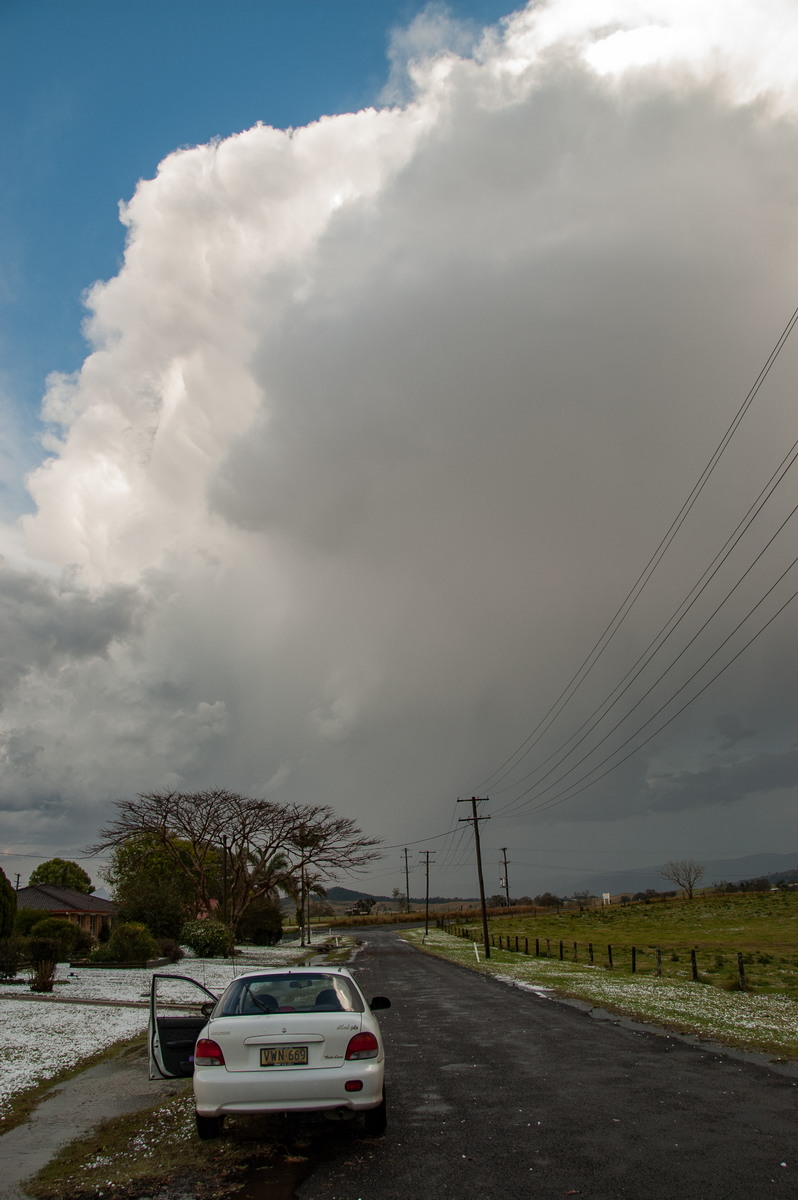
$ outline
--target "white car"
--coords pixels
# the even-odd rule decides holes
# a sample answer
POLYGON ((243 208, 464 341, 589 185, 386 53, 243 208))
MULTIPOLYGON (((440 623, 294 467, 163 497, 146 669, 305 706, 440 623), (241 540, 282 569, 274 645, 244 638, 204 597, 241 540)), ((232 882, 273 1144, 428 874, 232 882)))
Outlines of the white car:
POLYGON ((296 967, 288 969, 261 969, 236 976, 218 1000, 203 984, 186 976, 155 974, 151 986, 149 1036, 150 1078, 193 1075, 198 1136, 204 1140, 220 1135, 225 1115, 289 1111, 323 1111, 336 1118, 363 1111, 367 1133, 381 1134, 386 1126, 383 1041, 372 1010, 391 1007, 386 997, 377 997, 368 1004, 350 972, 342 967, 296 967), (164 1009, 167 981, 179 981, 183 989, 181 1008, 186 1009, 184 984, 191 983, 205 995, 200 1015, 177 1015, 164 1009))

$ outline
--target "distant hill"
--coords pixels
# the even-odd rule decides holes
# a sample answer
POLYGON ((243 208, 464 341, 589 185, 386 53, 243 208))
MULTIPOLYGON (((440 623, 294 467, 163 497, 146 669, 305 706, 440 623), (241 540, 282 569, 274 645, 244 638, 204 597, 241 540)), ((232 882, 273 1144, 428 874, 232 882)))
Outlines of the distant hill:
MULTIPOLYGON (((336 886, 327 889, 327 897, 332 904, 353 903, 360 899, 371 899, 377 902, 383 902, 394 903, 394 897, 385 895, 376 895, 369 893, 336 886)), ((475 898, 471 897, 453 897, 431 896, 429 899, 431 904, 459 903, 474 902, 475 898)), ((422 904, 426 901, 424 897, 410 897, 412 904, 422 904)))
POLYGON ((355 902, 360 899, 371 899, 381 902, 392 902, 392 897, 385 895, 376 895, 362 891, 359 891, 337 886, 327 889, 327 897, 331 903, 348 903, 355 902))
MULTIPOLYGON (((787 882, 794 872, 798 875, 798 852, 786 853, 758 853, 734 859, 710 860, 694 856, 704 867, 704 874, 699 886, 706 887, 713 883, 723 881, 736 883, 742 880, 767 876, 775 882, 783 877, 787 882)), ((586 875, 581 882, 573 886, 572 891, 587 890, 598 896, 603 892, 633 894, 651 887, 661 892, 672 885, 663 880, 655 866, 622 871, 611 871, 586 875)))

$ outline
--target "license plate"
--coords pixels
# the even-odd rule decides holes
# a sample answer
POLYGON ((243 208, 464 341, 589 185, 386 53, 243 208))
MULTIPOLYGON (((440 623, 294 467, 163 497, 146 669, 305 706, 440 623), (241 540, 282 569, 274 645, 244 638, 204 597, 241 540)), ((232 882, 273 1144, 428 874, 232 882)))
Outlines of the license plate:
POLYGON ((260 1064, 262 1067, 308 1065, 308 1046, 281 1046, 277 1047, 260 1048, 260 1064))

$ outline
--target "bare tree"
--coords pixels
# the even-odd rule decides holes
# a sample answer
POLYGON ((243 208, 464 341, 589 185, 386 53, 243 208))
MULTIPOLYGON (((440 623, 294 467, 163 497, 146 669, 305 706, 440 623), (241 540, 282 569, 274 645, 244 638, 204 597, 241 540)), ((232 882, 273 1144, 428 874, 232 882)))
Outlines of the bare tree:
POLYGON ((90 848, 90 854, 117 848, 145 835, 155 841, 178 871, 192 882, 199 911, 211 912, 221 900, 222 914, 234 932, 250 905, 262 897, 276 897, 279 891, 300 895, 300 908, 319 882, 337 871, 355 871, 379 855, 377 839, 366 838, 351 819, 337 817, 330 807, 286 805, 246 797, 219 788, 195 793, 153 792, 117 802, 118 816, 100 831, 100 841, 90 848))
MULTIPOLYGON (((351 819, 338 816, 328 805, 306 805, 297 807, 297 818, 293 830, 286 843, 286 850, 290 858, 294 889, 299 895, 298 913, 304 914, 305 905, 314 885, 343 872, 350 874, 356 872, 382 854, 378 849, 380 839, 366 837, 351 819)), ((304 945, 304 915, 300 922, 300 934, 304 945)))
POLYGON ((669 860, 660 867, 658 873, 661 877, 675 884, 683 889, 688 899, 692 899, 694 887, 704 875, 704 867, 691 858, 680 860, 669 860))

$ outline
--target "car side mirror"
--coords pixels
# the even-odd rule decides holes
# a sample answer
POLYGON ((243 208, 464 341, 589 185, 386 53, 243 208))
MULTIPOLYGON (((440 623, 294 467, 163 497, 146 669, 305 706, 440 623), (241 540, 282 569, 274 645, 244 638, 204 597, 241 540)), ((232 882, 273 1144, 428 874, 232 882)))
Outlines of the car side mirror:
POLYGON ((200 1005, 200 1009, 201 1015, 207 1018, 210 1017, 213 1010, 215 1006, 215 1002, 208 1001, 200 1005))
POLYGON ((386 1009, 391 1007, 391 1002, 387 997, 381 996, 377 996, 372 999, 370 1003, 370 1007, 372 1010, 377 1009, 386 1009))

